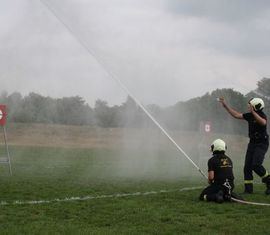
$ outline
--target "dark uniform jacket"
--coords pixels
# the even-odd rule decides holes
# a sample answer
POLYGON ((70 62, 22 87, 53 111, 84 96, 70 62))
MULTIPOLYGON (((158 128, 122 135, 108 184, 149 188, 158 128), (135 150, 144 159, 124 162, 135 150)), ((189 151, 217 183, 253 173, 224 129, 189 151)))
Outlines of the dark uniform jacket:
MULTIPOLYGON (((248 133, 250 140, 251 143, 259 143, 268 142, 267 126, 266 125, 264 126, 259 125, 255 120, 255 119, 252 113, 245 113, 244 112, 243 117, 248 123, 248 133)), ((257 114, 261 117, 267 120, 267 117, 263 111, 258 111, 257 114)))
POLYGON ((233 164, 230 158, 223 153, 219 153, 217 154, 213 154, 213 157, 210 158, 208 162, 208 171, 214 171, 214 184, 222 185, 227 180, 232 183, 233 183, 234 178, 233 171, 233 164))

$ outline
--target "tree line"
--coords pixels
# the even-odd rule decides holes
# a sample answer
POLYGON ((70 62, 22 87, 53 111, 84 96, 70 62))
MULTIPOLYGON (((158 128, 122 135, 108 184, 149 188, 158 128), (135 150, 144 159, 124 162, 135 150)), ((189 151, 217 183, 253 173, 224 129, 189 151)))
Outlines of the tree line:
MULTIPOLYGON (((135 102, 128 96, 126 101, 120 105, 109 106, 107 102, 100 99, 96 101, 94 107, 90 107, 81 96, 59 98, 55 99, 50 97, 45 97, 36 93, 30 93, 26 96, 22 96, 18 91, 10 94, 4 91, 0 94, 0 103, 8 105, 8 122, 35 123, 59 124, 70 125, 84 125, 97 126, 107 128, 124 127, 137 128, 154 127, 153 123, 135 102)), ((257 83, 257 88, 245 95, 231 89, 217 89, 200 97, 193 98, 187 101, 180 101, 174 105, 167 107, 161 107, 155 104, 145 105, 149 111, 165 128, 173 130, 198 131, 202 122, 210 122, 214 132, 239 134, 246 134, 246 123, 242 122, 232 121, 232 119, 221 106, 216 97, 224 96, 229 104, 238 111, 243 112, 247 112, 247 103, 250 98, 255 97, 261 97, 265 102, 265 112, 270 118, 270 79, 264 78, 257 83)))

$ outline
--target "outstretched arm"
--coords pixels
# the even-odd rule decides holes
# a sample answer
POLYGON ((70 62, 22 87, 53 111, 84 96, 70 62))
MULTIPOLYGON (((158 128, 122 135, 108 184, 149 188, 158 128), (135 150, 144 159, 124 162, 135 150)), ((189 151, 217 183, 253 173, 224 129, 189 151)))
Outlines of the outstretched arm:
POLYGON ((237 119, 243 119, 243 114, 235 110, 228 106, 224 98, 225 97, 221 97, 219 98, 218 99, 218 100, 223 106, 229 114, 233 117, 237 119))

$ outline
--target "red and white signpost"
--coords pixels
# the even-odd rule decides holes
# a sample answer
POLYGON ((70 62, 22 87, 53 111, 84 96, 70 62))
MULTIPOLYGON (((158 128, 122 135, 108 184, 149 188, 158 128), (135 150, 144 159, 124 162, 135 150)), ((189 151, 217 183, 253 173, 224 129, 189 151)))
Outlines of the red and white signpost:
POLYGON ((207 168, 204 168, 208 165, 206 164, 209 159, 210 154, 210 143, 212 142, 209 142, 212 134, 213 129, 211 123, 211 121, 207 121, 203 120, 204 121, 201 121, 199 126, 199 130, 198 151, 198 159, 199 165, 207 171, 207 168))
POLYGON ((211 131, 211 123, 209 122, 205 122, 204 125, 204 129, 205 133, 209 134, 211 131))
POLYGON ((7 140, 6 128, 5 128, 7 117, 7 109, 6 105, 0 104, 0 127, 1 125, 3 130, 4 136, 4 141, 6 153, 6 157, 5 155, 3 160, 2 158, 0 161, 0 163, 8 163, 9 165, 9 171, 11 176, 12 174, 11 164, 9 150, 7 140))

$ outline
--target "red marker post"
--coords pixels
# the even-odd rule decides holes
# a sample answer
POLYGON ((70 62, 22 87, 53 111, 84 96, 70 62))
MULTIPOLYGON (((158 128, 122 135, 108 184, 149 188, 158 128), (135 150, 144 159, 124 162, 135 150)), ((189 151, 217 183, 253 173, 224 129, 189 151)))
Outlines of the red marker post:
POLYGON ((0 124, 1 126, 5 126, 6 122, 6 118, 7 114, 6 112, 7 108, 6 110, 6 105, 4 105, 0 104, 0 124))
POLYGON ((11 163, 10 158, 9 150, 7 140, 6 130, 5 128, 7 117, 7 106, 2 104, 0 104, 0 126, 2 126, 4 134, 4 139, 6 150, 6 155, 5 160, 1 161, 0 163, 8 163, 9 165, 10 176, 11 175, 12 175, 11 163))

